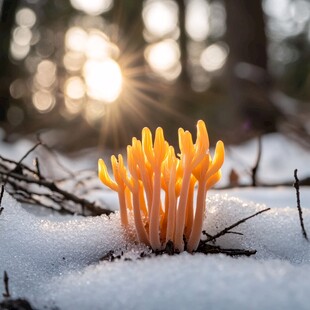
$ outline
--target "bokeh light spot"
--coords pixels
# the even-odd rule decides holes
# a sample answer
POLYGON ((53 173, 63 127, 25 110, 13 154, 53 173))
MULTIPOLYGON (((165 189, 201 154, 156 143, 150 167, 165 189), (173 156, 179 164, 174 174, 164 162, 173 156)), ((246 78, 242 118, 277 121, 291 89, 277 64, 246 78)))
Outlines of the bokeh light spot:
POLYGON ((88 58, 96 59, 101 60, 99 59, 104 59, 108 57, 111 57, 115 52, 117 55, 117 47, 112 44, 109 39, 103 32, 95 30, 91 30, 89 34, 86 48, 85 53, 88 58))
POLYGON ((30 28, 33 27, 36 22, 36 15, 34 11, 29 8, 22 8, 17 11, 15 19, 16 20, 16 24, 22 27, 26 27, 30 28))
POLYGON ((67 80, 65 84, 65 94, 72 99, 76 99, 75 100, 83 98, 85 94, 85 85, 82 79, 81 78, 76 76, 77 77, 72 77, 67 80))
POLYGON ((79 52, 84 52, 86 45, 87 45, 88 35, 86 31, 79 27, 70 27, 66 33, 65 38, 65 44, 66 48, 72 51, 79 52))
POLYGON ((206 39, 209 33, 209 20, 208 22, 209 14, 209 6, 207 2, 203 0, 191 0, 188 4, 186 14, 186 30, 189 35, 193 40, 198 41, 202 41, 206 39))
POLYGON ((150 34, 158 38, 162 37, 175 31, 177 27, 178 19, 178 8, 175 2, 170 0, 166 1, 153 1, 155 0, 146 2, 145 6, 143 10, 143 18, 146 29, 150 34))
POLYGON ((35 76, 35 81, 39 86, 44 88, 48 88, 52 87, 56 79, 56 64, 53 62, 49 60, 44 60, 39 63, 39 64, 37 68, 37 72, 35 76))
POLYGON ((32 37, 32 33, 30 29, 28 28, 20 27, 16 27, 13 32, 13 39, 16 44, 20 46, 25 46, 29 45, 32 37))
POLYGON ((45 113, 50 112, 53 108, 55 104, 55 98, 52 93, 49 92, 44 90, 39 90, 33 94, 33 98, 32 99, 34 107, 41 113, 45 113))
POLYGON ((155 44, 151 45, 147 48, 145 52, 145 56, 152 70, 156 73, 168 79, 168 80, 175 79, 179 74, 181 70, 181 66, 179 60, 180 56, 180 52, 178 44, 174 40, 165 40, 155 44))
POLYGON ((76 9, 85 12, 86 14, 93 15, 98 15, 111 9, 113 4, 113 0, 89 0, 91 1, 83 0, 70 0, 72 6, 76 9))
POLYGON ((225 44, 217 43, 211 45, 204 50, 201 55, 200 62, 202 66, 206 71, 211 72, 221 69, 225 63, 228 55, 228 49, 225 44))
POLYGON ((30 46, 29 45, 23 46, 18 44, 14 41, 11 41, 10 48, 10 55, 11 55, 13 59, 18 60, 23 60, 28 54, 30 50, 30 46))

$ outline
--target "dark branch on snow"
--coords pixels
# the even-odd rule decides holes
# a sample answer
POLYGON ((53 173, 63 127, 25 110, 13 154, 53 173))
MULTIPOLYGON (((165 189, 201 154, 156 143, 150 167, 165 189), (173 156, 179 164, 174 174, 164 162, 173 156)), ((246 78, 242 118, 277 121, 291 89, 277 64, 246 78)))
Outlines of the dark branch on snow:
POLYGON ((266 208, 253 214, 252 215, 242 219, 233 224, 228 227, 225 228, 221 231, 215 235, 212 236, 203 231, 203 234, 207 236, 207 239, 202 241, 206 243, 209 242, 214 241, 220 237, 228 233, 231 233, 231 230, 236 227, 250 219, 262 213, 270 210, 270 208, 266 208))
POLYGON ((27 151, 17 164, 17 166, 19 166, 25 158, 26 159, 38 146, 42 145, 42 143, 39 139, 39 142, 38 142, 31 148, 27 151))
POLYGON ((10 194, 19 201, 30 204, 37 205, 58 211, 62 213, 77 214, 86 215, 85 212, 89 215, 94 216, 104 214, 108 215, 113 212, 111 211, 61 188, 60 182, 49 180, 43 176, 41 172, 38 158, 35 159, 35 168, 34 170, 21 162, 34 151, 40 145, 47 149, 55 158, 57 164, 71 176, 66 180, 75 182, 74 188, 76 189, 82 182, 81 180, 75 179, 76 176, 61 164, 52 150, 41 141, 38 136, 38 142, 30 149, 26 153, 18 162, 4 157, 0 155, 0 179, 3 183, 0 197, 2 198, 4 186, 10 194))
POLYGON ((303 237, 308 241, 309 241, 306 230, 304 224, 303 218, 301 205, 300 202, 300 190, 299 192, 300 185, 299 180, 297 174, 297 169, 294 170, 294 175, 295 181, 293 185, 296 190, 296 196, 298 213, 299 213, 300 224, 302 231, 303 237))
POLYGON ((38 157, 36 157, 34 161, 34 163, 37 173, 38 178, 41 180, 43 179, 41 174, 40 165, 38 157))
POLYGON ((1 187, 0 196, 0 216, 3 210, 3 206, 2 208, 1 205, 4 193, 4 186, 2 183, 1 187))
POLYGON ((224 249, 218 246, 208 244, 204 242, 201 242, 196 252, 198 252, 206 254, 224 254, 230 256, 248 256, 255 255, 257 251, 255 250, 235 249, 224 249))
POLYGON ((4 271, 3 281, 4 283, 4 290, 5 290, 3 294, 2 293, 3 297, 8 298, 10 298, 9 285, 9 279, 8 275, 6 271, 4 271))
POLYGON ((261 158, 262 148, 262 139, 260 136, 258 139, 258 150, 257 159, 255 164, 253 168, 252 169, 252 176, 251 174, 252 180, 252 186, 255 187, 257 186, 257 173, 259 166, 261 158))

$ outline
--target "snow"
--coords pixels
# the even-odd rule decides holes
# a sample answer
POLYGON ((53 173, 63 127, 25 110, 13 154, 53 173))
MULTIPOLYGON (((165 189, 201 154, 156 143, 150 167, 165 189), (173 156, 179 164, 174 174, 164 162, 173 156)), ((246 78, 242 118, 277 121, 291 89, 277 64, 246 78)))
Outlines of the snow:
MULTIPOLYGON (((262 150, 258 173, 257 180, 267 184, 274 184, 288 182, 293 182, 294 178, 294 170, 298 168, 298 175, 300 179, 310 176, 310 165, 304 163, 309 163, 310 157, 309 149, 303 148, 295 141, 278 133, 273 134, 269 134, 262 137, 262 150)), ((226 149, 225 169, 223 169, 223 177, 220 185, 228 185, 228 175, 232 168, 239 174, 241 183, 244 184, 250 184, 251 169, 254 166, 257 159, 258 147, 258 140, 253 139, 243 145, 231 146, 226 149)))
MULTIPOLYGON (((234 258, 222 255, 211 255, 182 253, 174 256, 165 255, 140 259, 140 252, 150 253, 149 249, 134 242, 133 238, 121 228, 118 211, 109 217, 103 216, 98 217, 62 216, 55 213, 39 215, 23 206, 5 193, 2 202, 3 211, 0 218, 0 293, 4 291, 2 275, 5 269, 8 273, 10 291, 13 298, 25 297, 37 309, 219 309, 308 309, 310 279, 307 275, 310 271, 310 245, 302 236, 296 204, 295 189, 288 187, 274 188, 240 188, 228 190, 212 190, 208 193, 206 217, 204 223, 204 229, 210 234, 214 234, 239 220, 267 207, 272 210, 260 214, 232 230, 241 234, 227 234, 217 239, 217 244, 224 248, 254 249, 258 251, 255 256, 234 258), (111 262, 99 260, 112 250, 119 254, 125 252, 121 259, 111 262)), ((260 177, 267 181, 275 181, 281 172, 281 181, 291 179, 295 156, 299 155, 298 163, 301 177, 301 169, 309 169, 310 155, 292 143, 283 160, 282 148, 273 147, 273 152, 263 149, 263 158, 260 177), (268 164, 268 155, 271 161, 278 158, 277 165, 268 164)), ((0 143, 1 154, 18 160, 32 144, 27 142, 11 146, 0 143)), ((301 200, 305 227, 310 229, 310 188, 301 186, 301 200)), ((255 141, 235 149, 234 154, 241 154, 247 158, 246 164, 251 165, 249 158, 256 158, 255 141)), ((102 199, 110 206, 117 209, 117 199, 115 193, 102 189, 102 199)), ((289 144, 285 137, 274 137, 274 144, 268 136, 270 146, 278 143, 287 148, 289 144)), ((230 156, 224 167, 226 176, 234 161, 230 156)), ((76 160, 74 165, 82 166, 90 163, 83 157, 83 164, 76 160)))

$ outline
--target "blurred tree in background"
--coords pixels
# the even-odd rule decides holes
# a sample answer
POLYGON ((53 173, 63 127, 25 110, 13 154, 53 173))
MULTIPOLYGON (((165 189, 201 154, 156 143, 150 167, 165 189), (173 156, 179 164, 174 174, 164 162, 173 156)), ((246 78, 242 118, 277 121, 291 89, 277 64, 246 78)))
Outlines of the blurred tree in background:
POLYGON ((163 126, 170 142, 176 138, 176 129, 181 126, 192 130, 197 119, 205 119, 213 139, 221 137, 228 143, 236 143, 260 134, 280 130, 299 136, 309 136, 310 60, 310 0, 148 0, 142 1, 120 0, 1 0, 0 4, 1 22, 0 35, 1 39, 0 96, 0 121, 8 140, 20 135, 46 131, 52 133, 59 146, 72 149, 90 145, 122 146, 128 143, 133 135, 139 135, 143 126, 163 126))

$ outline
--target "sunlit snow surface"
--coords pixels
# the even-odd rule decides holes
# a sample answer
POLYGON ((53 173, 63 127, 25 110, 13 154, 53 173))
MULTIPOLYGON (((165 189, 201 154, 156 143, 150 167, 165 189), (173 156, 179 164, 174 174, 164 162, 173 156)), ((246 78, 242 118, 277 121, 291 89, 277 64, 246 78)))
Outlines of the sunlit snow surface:
MULTIPOLYGON (((296 205, 295 189, 279 187, 270 189, 237 189, 225 191, 209 191, 207 203, 207 211, 204 228, 208 233, 213 234, 243 218, 267 207, 271 210, 249 220, 233 230, 244 235, 228 234, 218 239, 217 244, 224 248, 257 249, 257 254, 252 258, 232 258, 221 255, 210 255, 181 253, 172 257, 166 255, 138 260, 141 251, 148 252, 147 248, 134 244, 122 230, 118 212, 108 218, 104 216, 98 217, 62 216, 55 214, 43 216, 30 212, 5 193, 2 203, 4 209, 0 217, 0 293, 4 292, 2 275, 4 270, 8 272, 10 289, 13 298, 23 297, 28 299, 36 309, 297 309, 309 309, 310 265, 310 245, 302 237, 296 205), (109 250, 122 251, 132 261, 118 260, 111 262, 99 261, 109 250)), ((310 188, 301 187, 301 198, 305 226, 310 232, 310 188)), ((277 169, 281 169, 283 178, 289 178, 294 165, 290 156, 290 161, 281 166, 270 167, 270 174, 276 174, 277 169)), ((299 169, 308 169, 310 156, 295 148, 287 151, 291 154, 303 154, 298 161, 299 169)), ((117 199, 114 193, 103 191, 101 199, 114 208, 117 208, 117 199)), ((14 156, 8 147, 0 150, 13 158, 19 159, 15 152, 19 150, 21 156, 25 153, 15 145, 14 156)), ((248 154, 255 158, 255 142, 251 150, 247 149, 248 154)), ((284 155, 280 151, 270 159, 284 155)), ((266 171, 266 165, 262 164, 262 171, 266 171)), ((232 159, 227 159, 229 168, 232 159)))
MULTIPOLYGON (((187 253, 172 257, 168 256, 155 257, 137 260, 140 252, 147 249, 139 249, 127 240, 120 227, 118 213, 108 218, 104 216, 95 218, 50 216, 46 218, 38 217, 28 212, 6 194, 3 203, 5 207, 0 220, 1 245, 0 266, 9 273, 12 297, 27 297, 35 307, 42 309, 45 305, 49 308, 73 309, 188 309, 192 307, 199 309, 213 308, 220 309, 238 309, 242 308, 259 309, 307 309, 308 291, 310 280, 306 275, 310 273, 310 245, 302 239, 296 208, 274 208, 270 211, 252 219, 234 229, 244 235, 229 234, 217 240, 220 246, 230 248, 257 249, 255 258, 231 258, 220 255, 208 256, 201 254, 191 255, 187 253), (98 262, 110 250, 123 250, 133 261, 98 262)), ((224 195, 212 195, 208 200, 208 212, 204 227, 208 233, 212 234, 266 206, 246 202, 224 195)), ((310 227, 310 209, 304 209, 305 226, 310 227)), ((5 290, 0 282, 0 290, 5 290)))

